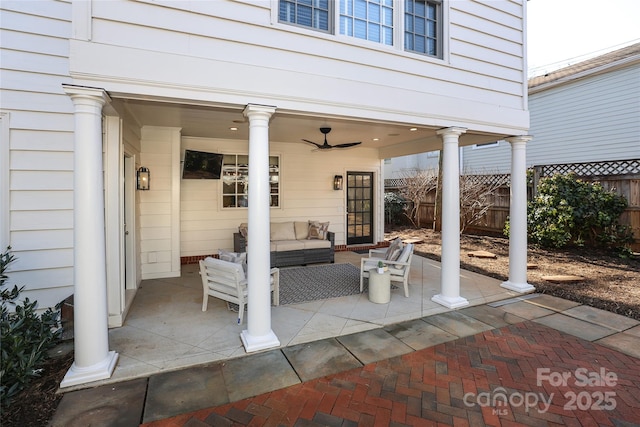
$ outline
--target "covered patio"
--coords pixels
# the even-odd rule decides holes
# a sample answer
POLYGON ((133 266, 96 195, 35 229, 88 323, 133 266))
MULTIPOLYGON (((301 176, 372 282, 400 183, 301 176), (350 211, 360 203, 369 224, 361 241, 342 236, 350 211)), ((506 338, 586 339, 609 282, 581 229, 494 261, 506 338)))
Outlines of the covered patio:
MULTIPOLYGON (((91 383, 92 386, 113 383, 211 362, 240 357, 247 354, 240 339, 240 332, 246 328, 246 322, 241 325, 236 324, 237 313, 230 311, 224 301, 209 297, 209 309, 202 313, 202 285, 198 271, 198 264, 182 265, 181 277, 144 280, 123 326, 109 330, 109 348, 119 353, 118 363, 111 378, 91 383)), ((433 301, 432 297, 440 292, 441 263, 414 255, 411 267, 409 285, 410 298, 405 298, 401 288, 392 290, 390 304, 377 304, 369 301, 367 292, 343 297, 272 307, 271 312, 274 330, 281 342, 280 348, 373 329, 452 310, 433 301)), ((462 270, 460 275, 461 293, 472 306, 509 298, 520 294, 500 286, 499 280, 462 270)), ((336 252, 336 263, 349 263, 359 267, 362 255, 351 251, 336 252)))
POLYGON ((75 106, 75 131, 74 218, 76 229, 74 251, 74 331, 75 361, 60 385, 65 388, 110 378, 117 381, 123 374, 112 375, 117 362, 120 372, 131 371, 138 375, 205 362, 327 337, 356 332, 474 304, 487 302, 477 288, 465 289, 466 274, 461 275, 459 245, 459 147, 500 139, 509 141, 512 152, 510 260, 509 280, 502 283, 491 280, 492 293, 529 292, 534 289, 526 281, 526 143, 532 138, 526 135, 512 136, 512 131, 408 122, 401 123, 360 118, 355 113, 338 117, 251 103, 238 108, 142 101, 134 97, 98 89, 64 85, 75 106), (307 304, 294 314, 288 307, 271 309, 269 285, 270 221, 323 220, 336 235, 337 250, 358 243, 376 245, 384 239, 384 201, 383 168, 385 158, 442 149, 442 264, 425 272, 423 262, 413 268, 412 297, 403 303, 392 301, 387 309, 359 307, 367 296, 353 296, 338 304, 307 304), (215 255, 220 248, 230 249, 232 235, 245 220, 252 235, 247 250, 250 301, 243 326, 215 327, 204 318, 183 317, 194 309, 182 305, 200 299, 199 281, 193 265, 194 297, 184 294, 167 306, 156 304, 149 321, 134 308, 149 298, 141 289, 154 283, 162 302, 178 297, 171 290, 162 295, 162 286, 174 283, 189 289, 189 269, 180 265, 184 259, 215 255), (187 180, 182 175, 185 152, 192 149, 229 156, 230 176, 208 180, 187 180), (332 139, 333 144, 357 139, 363 141, 357 148, 315 155, 299 137, 310 135, 329 121, 344 139, 332 139), (333 178, 365 174, 368 184, 333 188, 333 178), (135 183, 136 171, 151 171, 150 185, 142 188, 135 183), (169 338, 169 342, 158 346, 147 337, 169 338), (239 132, 232 138, 220 129, 231 124, 229 132, 239 132), (220 346, 217 341, 221 330, 228 334, 220 346), (206 344, 207 333, 215 345, 206 344), (144 333, 127 336, 130 330, 144 333), (242 176, 252 177, 251 186, 242 176), (176 355, 167 356, 175 346, 176 355))

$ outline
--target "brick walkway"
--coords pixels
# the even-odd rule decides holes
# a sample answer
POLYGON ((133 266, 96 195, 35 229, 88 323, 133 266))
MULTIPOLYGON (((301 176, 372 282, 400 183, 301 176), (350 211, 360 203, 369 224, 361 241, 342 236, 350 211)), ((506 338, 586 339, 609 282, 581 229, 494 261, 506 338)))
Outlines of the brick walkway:
POLYGON ((216 426, 356 426, 430 426, 443 425, 466 426, 625 426, 640 425, 640 360, 533 322, 528 321, 449 342, 401 356, 236 402, 145 424, 149 427, 216 426))

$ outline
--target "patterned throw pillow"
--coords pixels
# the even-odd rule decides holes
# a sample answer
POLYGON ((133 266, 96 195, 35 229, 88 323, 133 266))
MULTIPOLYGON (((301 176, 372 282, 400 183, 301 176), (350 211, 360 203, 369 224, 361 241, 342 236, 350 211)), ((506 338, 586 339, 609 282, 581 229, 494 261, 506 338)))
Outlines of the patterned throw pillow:
POLYGON ((246 261, 247 257, 247 253, 243 252, 239 253, 227 251, 222 249, 218 250, 219 259, 221 260, 235 263, 241 265, 246 276, 247 270, 247 263, 246 261))
POLYGON ((397 260, 401 253, 402 253, 403 247, 402 239, 398 237, 394 240, 392 242, 385 253, 385 259, 388 260, 393 261, 397 260))
POLYGON ((330 222, 325 222, 321 223, 317 221, 309 221, 309 231, 307 239, 312 240, 310 239, 314 239, 325 240, 326 239, 329 226, 330 222))
POLYGON ((248 224, 246 223, 241 223, 239 227, 239 232, 246 240, 248 237, 248 224))

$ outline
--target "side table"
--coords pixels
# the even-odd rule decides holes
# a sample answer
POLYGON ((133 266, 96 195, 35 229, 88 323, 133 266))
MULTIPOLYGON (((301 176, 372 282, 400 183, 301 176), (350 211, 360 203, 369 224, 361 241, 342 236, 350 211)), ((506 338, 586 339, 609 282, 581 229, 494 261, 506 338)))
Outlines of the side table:
POLYGON ((382 304, 390 302, 390 272, 385 270, 382 274, 378 273, 376 268, 369 270, 368 288, 369 296, 369 300, 375 303, 382 304))

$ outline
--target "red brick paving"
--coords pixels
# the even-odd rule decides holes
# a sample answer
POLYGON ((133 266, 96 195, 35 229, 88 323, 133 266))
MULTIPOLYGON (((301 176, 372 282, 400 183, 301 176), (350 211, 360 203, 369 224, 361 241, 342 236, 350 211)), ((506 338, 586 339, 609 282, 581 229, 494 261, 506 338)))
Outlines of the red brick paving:
POLYGON ((334 375, 317 379, 249 399, 149 423, 144 427, 223 426, 374 426, 498 426, 502 427, 531 426, 597 426, 640 425, 640 360, 607 348, 532 322, 524 322, 450 342, 334 375), (602 368, 605 374, 618 376, 615 385, 604 383, 581 385, 578 376, 597 382, 602 368), (548 379, 569 376, 565 383, 552 384, 550 380, 537 381, 537 368, 549 368, 548 379), (540 397, 551 403, 546 411, 540 397), (523 402, 524 397, 531 400, 528 408, 523 402))

